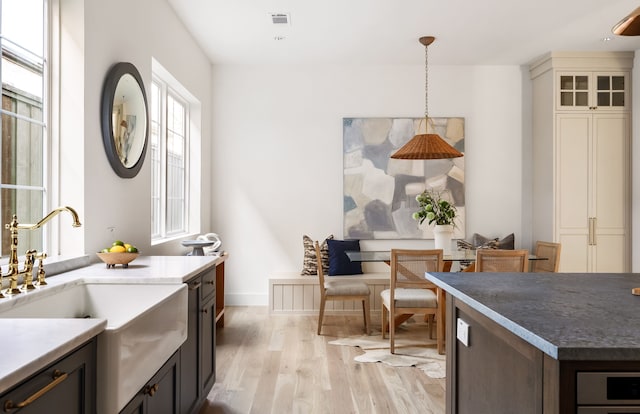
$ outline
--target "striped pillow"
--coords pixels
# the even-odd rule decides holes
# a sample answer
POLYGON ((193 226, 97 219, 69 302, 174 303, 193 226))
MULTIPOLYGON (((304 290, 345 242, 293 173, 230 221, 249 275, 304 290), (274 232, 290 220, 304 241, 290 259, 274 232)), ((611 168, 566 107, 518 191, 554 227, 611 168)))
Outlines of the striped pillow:
MULTIPOLYGON (((303 245, 304 249, 303 266, 301 273, 301 275, 317 275, 317 265, 315 248, 313 239, 306 235, 303 235, 303 245)), ((335 238, 333 235, 329 235, 325 240, 320 243, 321 257, 322 266, 325 274, 328 274, 329 270, 329 254, 327 240, 335 238)))
MULTIPOLYGON (((497 238, 495 239, 489 239, 485 240, 483 244, 477 245, 477 246, 463 239, 457 240, 457 246, 458 250, 465 250, 488 249, 499 249, 499 242, 497 238)), ((460 266, 460 270, 466 269, 472 262, 467 260, 462 260, 459 262, 460 266)))

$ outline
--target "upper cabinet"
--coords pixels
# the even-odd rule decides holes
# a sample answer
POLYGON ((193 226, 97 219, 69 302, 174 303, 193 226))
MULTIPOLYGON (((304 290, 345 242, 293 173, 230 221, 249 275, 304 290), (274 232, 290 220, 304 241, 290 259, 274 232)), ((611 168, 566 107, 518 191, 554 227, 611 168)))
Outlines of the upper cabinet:
POLYGON ((557 71, 556 76, 557 91, 556 98, 556 111, 575 111, 596 110, 601 111, 612 110, 617 111, 628 110, 629 82, 629 72, 594 72, 572 71, 557 71))

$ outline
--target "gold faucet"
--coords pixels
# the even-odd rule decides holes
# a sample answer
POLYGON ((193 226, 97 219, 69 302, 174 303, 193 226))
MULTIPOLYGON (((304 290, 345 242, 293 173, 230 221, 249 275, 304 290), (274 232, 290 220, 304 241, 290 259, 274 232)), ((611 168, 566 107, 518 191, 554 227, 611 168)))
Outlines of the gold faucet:
MULTIPOLYGON (((18 277, 24 274, 24 283, 22 289, 26 291, 34 288, 33 285, 33 266, 36 259, 39 259, 38 278, 36 285, 46 285, 43 264, 43 260, 47 257, 46 253, 39 253, 35 250, 27 250, 26 255, 24 269, 20 272, 17 252, 18 242, 18 229, 34 230, 39 228, 58 214, 64 211, 69 212, 73 218, 73 227, 80 227, 81 225, 77 212, 73 208, 66 206, 56 208, 35 224, 22 224, 18 223, 16 214, 13 214, 11 222, 5 225, 5 228, 9 230, 11 235, 11 241, 8 273, 4 274, 0 274, 0 287, 2 284, 2 277, 10 277, 10 286, 3 292, 12 295, 22 292, 18 287, 18 277)), ((0 292, 0 298, 4 297, 0 292)))
MULTIPOLYGON (((50 220, 55 216, 63 211, 68 211, 72 215, 73 219, 72 227, 80 227, 81 225, 78 214, 73 208, 66 206, 62 206, 56 208, 49 213, 36 224, 18 224, 16 221, 17 229, 34 230, 39 228, 50 220)), ((9 228, 9 224, 4 227, 9 228)))

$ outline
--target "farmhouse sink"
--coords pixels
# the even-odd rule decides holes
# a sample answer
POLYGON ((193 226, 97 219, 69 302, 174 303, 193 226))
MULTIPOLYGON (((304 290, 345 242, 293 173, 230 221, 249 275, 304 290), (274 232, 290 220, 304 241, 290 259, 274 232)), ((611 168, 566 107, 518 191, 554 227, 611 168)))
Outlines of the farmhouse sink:
MULTIPOLYGON (((83 282, 45 288, 39 291, 19 296, 10 306, 0 306, 0 318, 99 318, 108 320, 106 328, 98 337, 98 369, 97 398, 99 414, 118 413, 165 362, 181 345, 187 337, 187 287, 183 284, 111 284, 83 282)), ((1 305, 10 305, 4 301, 1 305)))

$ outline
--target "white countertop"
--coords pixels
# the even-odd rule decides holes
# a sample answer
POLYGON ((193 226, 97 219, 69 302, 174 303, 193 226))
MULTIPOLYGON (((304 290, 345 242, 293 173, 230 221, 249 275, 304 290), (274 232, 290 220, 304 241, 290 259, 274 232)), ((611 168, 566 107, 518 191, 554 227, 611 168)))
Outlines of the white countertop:
POLYGON ((38 288, 33 291, 6 298, 0 299, 0 329, 2 333, 2 348, 6 350, 4 357, 0 359, 0 393, 43 368, 102 332, 108 322, 104 319, 9 319, 1 317, 2 310, 10 308, 16 304, 35 299, 39 296, 64 289, 65 285, 89 281, 93 283, 169 284, 182 283, 203 271, 222 263, 227 257, 203 256, 140 256, 125 268, 118 266, 108 269, 104 263, 98 263, 46 278, 48 285, 38 288))
POLYGON ((58 278, 81 278, 89 279, 93 282, 118 283, 182 283, 206 269, 221 263, 225 260, 226 256, 219 257, 211 256, 139 256, 125 268, 119 265, 113 268, 108 268, 102 262, 64 273, 51 278, 51 282, 58 278))

